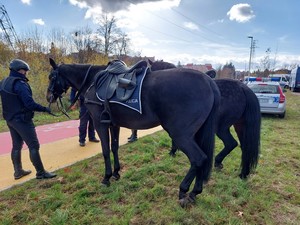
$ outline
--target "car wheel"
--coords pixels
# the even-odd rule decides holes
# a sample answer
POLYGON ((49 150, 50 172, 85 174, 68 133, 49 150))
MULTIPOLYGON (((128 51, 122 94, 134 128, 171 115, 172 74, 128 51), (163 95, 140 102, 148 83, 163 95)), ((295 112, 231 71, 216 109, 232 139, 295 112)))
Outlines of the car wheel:
POLYGON ((279 118, 284 118, 285 116, 285 111, 283 114, 279 114, 279 118))

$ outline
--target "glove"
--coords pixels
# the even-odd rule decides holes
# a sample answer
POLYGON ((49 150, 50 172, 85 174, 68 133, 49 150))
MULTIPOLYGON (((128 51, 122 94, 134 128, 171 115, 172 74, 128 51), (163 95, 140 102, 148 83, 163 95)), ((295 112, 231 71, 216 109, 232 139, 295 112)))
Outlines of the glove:
POLYGON ((45 107, 44 112, 46 112, 50 114, 51 114, 51 109, 49 107, 45 107))

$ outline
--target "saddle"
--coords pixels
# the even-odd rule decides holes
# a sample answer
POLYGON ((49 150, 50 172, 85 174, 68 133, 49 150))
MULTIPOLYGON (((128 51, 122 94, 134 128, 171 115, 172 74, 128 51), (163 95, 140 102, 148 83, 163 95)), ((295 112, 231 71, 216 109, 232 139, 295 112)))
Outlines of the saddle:
POLYGON ((131 67, 127 67, 127 66, 123 61, 119 60, 114 60, 109 63, 105 71, 100 71, 95 77, 95 82, 96 94, 99 99, 104 102, 104 110, 100 116, 100 121, 103 123, 111 123, 111 115, 110 111, 109 102, 112 98, 118 102, 124 102, 128 100, 133 94, 136 88, 137 84, 137 76, 141 75, 142 77, 142 72, 146 70, 147 66, 147 62, 142 60, 135 64, 131 67))
POLYGON ((134 91, 136 86, 136 76, 139 75, 142 70, 147 67, 147 62, 144 60, 139 61, 131 67, 127 67, 127 66, 123 61, 119 60, 113 60, 107 66, 106 70, 102 71, 96 75, 96 83, 95 81, 96 88, 96 92, 99 98, 103 100, 108 100, 112 98, 116 94, 117 99, 122 102, 123 102, 129 99, 134 91))

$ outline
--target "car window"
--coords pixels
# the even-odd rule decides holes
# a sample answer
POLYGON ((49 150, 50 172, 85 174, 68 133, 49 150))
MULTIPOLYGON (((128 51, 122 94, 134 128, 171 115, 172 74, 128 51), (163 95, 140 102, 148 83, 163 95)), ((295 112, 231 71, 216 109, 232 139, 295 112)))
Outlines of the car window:
POLYGON ((265 93, 276 94, 278 93, 278 89, 277 86, 273 85, 259 84, 252 84, 248 86, 250 87, 249 88, 255 93, 265 93))

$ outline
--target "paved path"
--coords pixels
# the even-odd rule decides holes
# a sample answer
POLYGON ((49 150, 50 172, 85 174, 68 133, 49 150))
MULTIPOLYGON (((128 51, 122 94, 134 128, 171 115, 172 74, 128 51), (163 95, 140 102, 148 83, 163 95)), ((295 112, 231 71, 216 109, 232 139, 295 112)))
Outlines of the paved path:
MULTIPOLYGON (((40 150, 41 157, 44 164, 45 169, 49 171, 53 171, 73 164, 84 159, 92 157, 102 152, 101 143, 95 143, 87 142, 85 147, 80 147, 78 140, 78 130, 79 120, 70 120, 70 121, 40 126, 36 127, 39 140, 41 145, 40 150)), ((22 151, 22 158, 23 168, 25 169, 33 171, 30 175, 24 177, 18 180, 14 180, 13 173, 13 167, 10 156, 11 148, 11 139, 8 132, 0 133, 0 191, 22 183, 35 178, 35 170, 31 162, 30 162, 28 149, 25 144, 22 151)), ((120 145, 127 144, 127 139, 131 134, 131 130, 125 128, 121 128, 120 135, 120 145)), ((161 126, 146 130, 139 130, 138 135, 140 137, 162 130, 161 126)))

